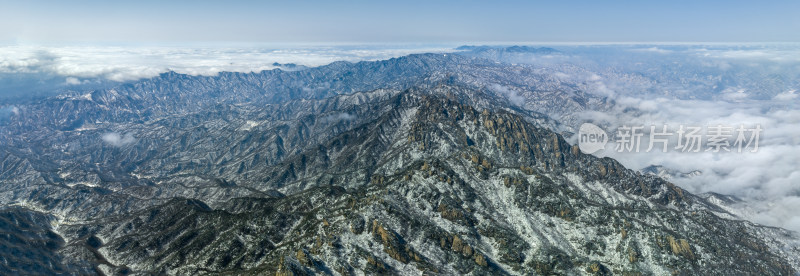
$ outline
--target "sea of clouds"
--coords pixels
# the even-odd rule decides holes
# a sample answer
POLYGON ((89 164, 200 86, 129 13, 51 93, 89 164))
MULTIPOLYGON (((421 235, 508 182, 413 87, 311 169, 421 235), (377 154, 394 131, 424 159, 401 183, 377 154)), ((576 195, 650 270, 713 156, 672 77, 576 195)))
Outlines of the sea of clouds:
MULTIPOLYGON (((111 81, 120 82, 152 77, 170 71, 193 75, 214 75, 222 71, 237 72, 257 72, 279 68, 287 68, 273 63, 285 64, 290 63, 307 66, 320 66, 336 61, 348 61, 352 62, 387 59, 417 53, 450 51, 444 47, 419 45, 393 46, 316 46, 312 45, 284 46, 189 47, 185 46, 154 47, 150 46, 38 46, 10 45, 0 47, 0 82, 8 82, 7 87, 24 83, 24 87, 43 85, 43 79, 66 87, 100 81, 111 81)), ((47 89, 58 88, 48 84, 47 89)))
MULTIPOLYGON (((610 112, 587 113, 586 120, 603 124, 609 134, 616 134, 622 125, 644 127, 639 152, 619 151, 616 147, 620 137, 615 137, 598 156, 608 156, 618 160, 629 168, 641 169, 650 165, 659 165, 685 173, 697 170, 703 174, 687 178, 673 178, 672 181, 693 193, 713 192, 734 195, 747 201, 739 207, 746 216, 756 222, 800 231, 800 207, 800 112, 798 103, 787 105, 785 101, 779 100, 760 102, 729 102, 717 100, 643 99, 627 98, 610 112), (702 142, 699 152, 684 152, 677 148, 677 131, 680 126, 694 126, 702 128, 702 142), (709 127, 721 126, 734 129, 727 138, 730 151, 723 150, 716 152, 708 143, 709 127), (740 153, 734 143, 738 133, 734 130, 741 126, 750 129, 759 126, 763 129, 757 139, 758 147, 755 153, 755 141, 740 153), (648 153, 650 126, 655 126, 658 133, 665 124, 673 135, 669 140, 667 151, 663 153, 662 144, 654 143, 655 147, 648 153), (637 113, 624 112, 631 106, 645 112, 637 113)), ((745 132, 747 140, 752 139, 753 132, 745 132)))
MULTIPOLYGON (((758 223, 800 231, 800 174, 800 57, 800 47, 782 45, 778 47, 713 46, 649 47, 625 48, 627 57, 609 55, 593 58, 593 54, 569 57, 571 64, 581 64, 599 71, 584 80, 591 92, 609 97, 616 102, 612 110, 582 113, 584 121, 601 125, 612 137, 605 149, 595 155, 613 157, 631 169, 641 169, 651 165, 659 165, 684 173, 697 170, 703 173, 692 177, 670 179, 675 183, 693 193, 713 192, 737 196, 746 201, 736 206, 744 217, 758 223), (763 129, 758 138, 758 151, 752 152, 754 145, 740 153, 733 145, 738 134, 735 130, 728 139, 731 151, 714 152, 713 147, 708 151, 708 127, 721 126, 754 128, 757 124, 763 129), (663 152, 661 144, 655 144, 655 148, 648 153, 650 126, 655 126, 659 132, 664 124, 672 134, 682 126, 702 126, 703 142, 700 152, 683 152, 677 148, 677 133, 669 139, 667 153, 663 152), (639 152, 619 152, 615 135, 622 125, 644 127, 639 152), (603 67, 602 63, 614 60, 613 65, 603 67)), ((746 132, 748 140, 752 133, 746 132)))
POLYGON ((112 87, 117 83, 153 77, 169 71, 186 74, 211 76, 223 71, 232 72, 257 72, 279 68, 283 70, 292 70, 299 68, 285 65, 291 63, 296 65, 312 67, 324 65, 337 61, 355 62, 387 59, 415 53, 440 52, 451 51, 449 46, 413 45, 335 45, 331 46, 315 45, 273 45, 269 46, 249 45, 225 45, 202 47, 188 45, 172 46, 85 46, 0 45, 0 101, 11 102, 36 96, 50 96, 72 90, 98 89, 112 87))

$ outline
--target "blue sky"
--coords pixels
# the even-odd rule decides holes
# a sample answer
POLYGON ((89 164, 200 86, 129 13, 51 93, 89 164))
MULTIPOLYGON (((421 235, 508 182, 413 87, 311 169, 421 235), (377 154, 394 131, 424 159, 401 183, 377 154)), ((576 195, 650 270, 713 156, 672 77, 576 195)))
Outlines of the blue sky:
POLYGON ((248 42, 261 43, 399 43, 543 42, 800 42, 800 1, 494 1, 490 2, 464 1, 229 1, 2 1, 0 12, 0 42, 81 43, 117 42, 140 43, 248 42))

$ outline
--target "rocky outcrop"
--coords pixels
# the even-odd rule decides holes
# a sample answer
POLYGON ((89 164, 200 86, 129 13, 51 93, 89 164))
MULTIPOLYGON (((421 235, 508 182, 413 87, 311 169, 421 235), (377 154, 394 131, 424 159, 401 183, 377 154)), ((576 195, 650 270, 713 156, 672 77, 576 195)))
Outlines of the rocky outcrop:
POLYGON ((402 238, 394 232, 383 227, 378 221, 373 220, 371 231, 375 238, 379 240, 383 246, 386 253, 392 258, 403 263, 408 263, 412 261, 421 262, 422 260, 421 256, 414 251, 402 238))

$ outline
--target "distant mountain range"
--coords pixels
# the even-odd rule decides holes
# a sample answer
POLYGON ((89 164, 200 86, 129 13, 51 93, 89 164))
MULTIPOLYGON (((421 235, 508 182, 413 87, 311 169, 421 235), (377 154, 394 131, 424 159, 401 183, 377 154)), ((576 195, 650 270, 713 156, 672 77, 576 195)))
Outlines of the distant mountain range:
POLYGON ((475 53, 479 54, 488 53, 521 53, 544 54, 550 54, 559 53, 561 52, 553 48, 545 47, 519 46, 510 46, 506 47, 500 46, 477 46, 466 45, 455 48, 455 50, 462 51, 467 51, 467 53, 475 53))

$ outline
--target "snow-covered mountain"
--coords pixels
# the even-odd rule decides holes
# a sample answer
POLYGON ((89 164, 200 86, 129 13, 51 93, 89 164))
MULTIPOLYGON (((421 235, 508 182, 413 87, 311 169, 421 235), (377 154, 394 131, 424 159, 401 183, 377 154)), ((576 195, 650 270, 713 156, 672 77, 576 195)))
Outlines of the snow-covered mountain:
POLYGON ((795 233, 742 221, 709 197, 695 196, 659 177, 629 170, 613 159, 584 155, 561 135, 575 123, 581 110, 603 110, 614 105, 608 98, 583 91, 579 82, 562 80, 551 71, 455 54, 422 54, 381 61, 353 63, 339 62, 320 67, 245 73, 224 73, 209 78, 172 73, 103 90, 76 92, 23 105, 0 125, 0 199, 2 205, 0 270, 49 274, 278 274, 282 275, 435 274, 445 275, 618 274, 643 275, 682 274, 723 274, 794 275, 800 268, 800 255, 795 233))

